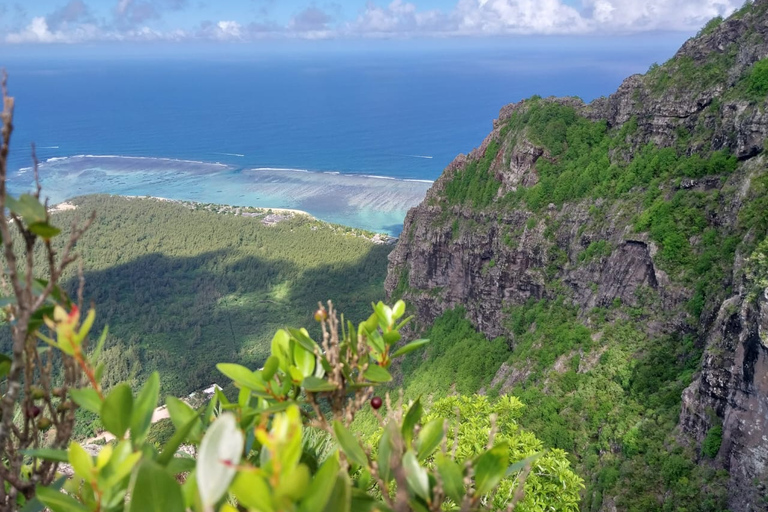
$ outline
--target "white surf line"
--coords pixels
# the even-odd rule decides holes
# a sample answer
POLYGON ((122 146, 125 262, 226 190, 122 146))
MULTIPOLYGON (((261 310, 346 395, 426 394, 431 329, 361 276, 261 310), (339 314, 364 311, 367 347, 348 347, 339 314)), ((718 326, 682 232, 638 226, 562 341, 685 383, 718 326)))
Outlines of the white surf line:
POLYGON ((232 153, 220 152, 216 152, 212 154, 221 155, 232 156, 241 157, 245 157, 245 154, 232 153))
POLYGON ((435 158, 433 156, 421 155, 414 155, 406 154, 402 156, 404 156, 414 158, 431 159, 435 158))
POLYGON ((59 146, 39 146, 40 149, 58 149, 61 147, 59 146))

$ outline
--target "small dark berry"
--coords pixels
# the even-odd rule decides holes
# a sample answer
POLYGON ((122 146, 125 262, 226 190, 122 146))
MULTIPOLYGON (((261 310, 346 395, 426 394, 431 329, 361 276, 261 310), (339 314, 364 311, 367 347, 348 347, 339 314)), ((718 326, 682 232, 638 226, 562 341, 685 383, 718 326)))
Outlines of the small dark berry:
POLYGON ((319 308, 314 314, 314 319, 318 322, 322 322, 326 320, 327 318, 327 311, 323 308, 319 308))
POLYGON ((40 415, 41 411, 39 407, 35 405, 32 405, 27 408, 26 414, 27 412, 27 417, 31 418, 35 418, 40 415))
POLYGON ((371 399, 370 403, 372 408, 376 410, 377 410, 381 407, 383 403, 382 398, 378 397, 379 396, 375 396, 371 399))

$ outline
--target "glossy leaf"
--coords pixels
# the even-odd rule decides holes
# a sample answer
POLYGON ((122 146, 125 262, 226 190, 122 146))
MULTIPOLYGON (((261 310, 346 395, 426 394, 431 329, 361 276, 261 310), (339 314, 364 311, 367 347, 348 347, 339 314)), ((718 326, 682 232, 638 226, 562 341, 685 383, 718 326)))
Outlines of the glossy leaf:
POLYGON ((140 464, 132 479, 129 492, 131 497, 127 512, 185 512, 185 505, 180 486, 173 476, 161 466, 150 460, 144 460, 140 464))
POLYGON ((39 500, 53 512, 88 512, 88 508, 73 498, 55 489, 41 486, 37 486, 36 495, 39 500))
POLYGON ((393 476, 391 470, 391 459, 393 451, 393 437, 398 435, 396 422, 390 421, 384 428, 378 446, 378 456, 377 461, 379 474, 384 482, 389 482, 393 476))
POLYGON ((92 473, 95 466, 91 456, 79 443, 72 441, 70 444, 68 452, 68 460, 76 475, 89 482, 92 478, 92 473))
POLYGON ((537 453, 513 464, 508 467, 505 474, 505 478, 509 477, 520 471, 526 467, 530 465, 543 455, 541 453, 537 453))
POLYGON ((220 363, 215 366, 219 371, 232 380, 236 385, 253 390, 257 390, 261 391, 265 390, 265 385, 262 379, 249 369, 241 365, 230 363, 220 363))
POLYGON ((325 508, 333 491, 335 483, 340 467, 337 453, 327 459, 320 468, 313 478, 301 503, 301 512, 322 512, 325 508))
POLYGON ((27 456, 51 461, 69 463, 68 452, 64 450, 52 449, 31 449, 22 451, 23 454, 27 456))
POLYGON ((262 379, 265 381, 271 380, 279 368, 279 360, 276 356, 270 355, 265 362, 262 371, 262 379))
POLYGON ((153 413, 158 401, 159 393, 160 380, 158 372, 153 372, 150 376, 138 395, 134 404, 131 422, 131 437, 137 442, 143 439, 150 427, 153 413))
POLYGON ((452 499, 455 504, 460 504, 466 492, 463 481, 463 472, 459 465, 449 457, 441 453, 437 453, 435 461, 446 495, 452 499))
POLYGON ((428 501, 430 496, 429 476, 427 470, 419 465, 416 455, 413 451, 407 451, 403 457, 402 462, 409 488, 412 492, 426 501, 428 501))
POLYGON ((411 406, 403 419, 402 432, 406 447, 409 447, 413 439, 414 429, 420 420, 423 414, 423 408, 420 402, 420 398, 418 398, 411 406))
POLYGON ((69 389, 69 395, 75 403, 84 409, 100 415, 103 402, 97 391, 92 388, 83 388, 81 389, 69 389))
POLYGON ((507 443, 501 443, 482 454, 478 456, 473 465, 475 480, 476 494, 482 495, 487 493, 494 489, 505 475, 508 467, 508 454, 509 448, 507 443))
POLYGON ((436 449, 440 446, 444 436, 444 419, 438 418, 431 421, 422 427, 416 442, 417 454, 419 460, 423 460, 433 454, 436 449))
POLYGON ((193 418, 198 416, 197 412, 185 402, 173 396, 168 396, 166 399, 166 404, 169 415, 172 422, 177 429, 183 426, 193 418))
POLYGON ((328 392, 333 391, 337 389, 335 385, 328 382, 322 379, 313 376, 309 376, 304 378, 302 382, 302 386, 306 391, 313 392, 328 392))
POLYGON ((293 356, 295 365, 304 377, 310 376, 314 373, 315 365, 315 357, 314 353, 308 351, 299 344, 294 344, 293 356))
POLYGON ((368 381, 378 383, 390 382, 392 378, 391 374, 387 370, 380 366, 375 364, 370 364, 366 370, 364 376, 368 381))
POLYGON ((189 419, 189 421, 180 428, 177 428, 176 431, 169 441, 166 443, 162 452, 158 457, 157 462, 162 465, 167 465, 172 460, 181 444, 185 442, 190 433, 199 423, 199 418, 196 416, 189 419))
POLYGON ((429 343, 429 339, 419 339, 409 343, 395 351, 391 356, 391 358, 394 358, 402 356, 419 348, 429 343))
POLYGON ((230 413, 224 413, 215 421, 211 424, 200 445, 196 469, 196 479, 203 506, 212 506, 224 495, 236 473, 235 466, 240 462, 244 445, 244 436, 237 426, 236 417, 230 413))
POLYGON ((346 471, 339 471, 331 492, 330 496, 323 511, 326 512, 351 512, 351 491, 352 487, 350 478, 346 471))
POLYGON ((275 508, 271 496, 271 491, 269 486, 266 482, 263 477, 252 472, 242 472, 237 475, 232 485, 231 490, 237 498, 239 503, 262 512, 272 512, 275 508))
POLYGON ((133 406, 133 396, 130 388, 127 383, 122 383, 115 386, 106 398, 101 406, 100 417, 105 428, 119 439, 123 438, 130 425, 131 421, 133 406))
POLYGON ((404 301, 402 300, 398 300, 394 305, 392 309, 393 313, 393 318, 398 319, 405 313, 406 305, 404 301))
MULTIPOLYGON (((33 499, 27 501, 24 506, 19 512, 44 512, 45 508, 46 508, 36 495, 33 499)), ((52 483, 46 487, 47 489, 57 491, 61 490, 64 485, 68 480, 66 476, 62 476, 52 483)))
POLYGON ((49 240, 54 237, 60 234, 61 230, 57 227, 53 226, 46 222, 37 222, 29 225, 28 227, 31 232, 39 236, 45 240, 49 240))
POLYGON ((359 443, 352 433, 341 423, 338 421, 333 421, 333 429, 340 446, 342 450, 350 461, 364 468, 368 467, 368 460, 366 455, 359 443))

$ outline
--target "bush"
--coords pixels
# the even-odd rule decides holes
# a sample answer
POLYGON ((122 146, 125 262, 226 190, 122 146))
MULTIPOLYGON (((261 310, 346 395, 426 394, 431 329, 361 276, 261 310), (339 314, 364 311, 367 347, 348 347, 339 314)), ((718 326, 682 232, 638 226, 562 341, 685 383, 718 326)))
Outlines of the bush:
POLYGON ((702 444, 702 454, 707 457, 711 458, 715 458, 719 451, 722 441, 723 428, 720 425, 710 428, 702 444))

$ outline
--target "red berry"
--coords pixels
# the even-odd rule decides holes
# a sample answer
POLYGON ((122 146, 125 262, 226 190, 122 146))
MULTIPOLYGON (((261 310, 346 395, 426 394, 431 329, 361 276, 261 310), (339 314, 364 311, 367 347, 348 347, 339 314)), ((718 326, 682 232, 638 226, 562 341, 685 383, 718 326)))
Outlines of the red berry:
POLYGON ((318 322, 322 322, 326 320, 327 318, 327 311, 323 308, 319 308, 314 314, 314 319, 318 322))
POLYGON ((371 399, 370 403, 372 408, 376 410, 377 410, 382 406, 383 402, 381 398, 377 396, 375 396, 371 399))

